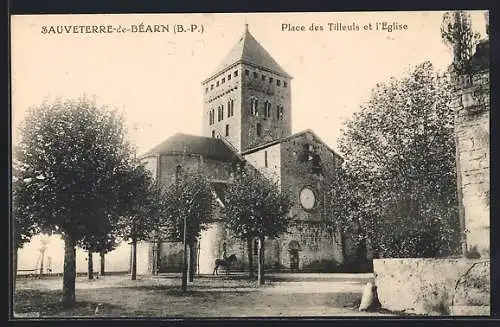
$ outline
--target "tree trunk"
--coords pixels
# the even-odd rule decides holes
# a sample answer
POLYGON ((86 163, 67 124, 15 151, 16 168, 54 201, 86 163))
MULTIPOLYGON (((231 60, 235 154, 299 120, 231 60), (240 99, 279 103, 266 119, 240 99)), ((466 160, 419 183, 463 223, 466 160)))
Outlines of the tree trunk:
POLYGON ((195 249, 194 242, 189 244, 189 271, 188 280, 189 282, 193 282, 195 272, 195 268, 196 262, 195 263, 196 255, 194 254, 195 249))
POLYGON ((264 285, 264 257, 265 249, 264 240, 265 240, 263 236, 262 235, 259 239, 259 243, 258 260, 258 285, 264 285))
POLYGON ((89 250, 88 253, 88 279, 91 280, 93 279, 93 255, 92 251, 89 250))
POLYGON ((13 269, 12 276, 13 286, 12 284, 13 290, 13 296, 15 296, 16 288, 17 271, 18 261, 18 249, 17 244, 15 244, 13 250, 13 258, 12 256, 13 264, 13 269))
POLYGON ((75 291, 76 269, 76 251, 75 246, 76 242, 69 235, 65 235, 64 239, 65 243, 64 266, 63 278, 63 282, 62 303, 63 307, 69 307, 74 306, 75 302, 75 291))
POLYGON ((253 242, 251 237, 248 237, 247 239, 247 243, 248 261, 249 277, 252 278, 254 277, 253 258, 253 249, 252 245, 253 242))
POLYGON ((131 280, 136 280, 137 276, 137 254, 136 256, 137 250, 137 241, 136 239, 132 239, 132 244, 131 242, 132 248, 132 254, 131 275, 131 280))
POLYGON ((104 252, 100 252, 100 275, 103 276, 105 275, 105 254, 104 252))
POLYGON ((349 260, 346 249, 346 241, 345 237, 344 232, 340 230, 339 233, 340 240, 341 246, 341 252, 343 260, 343 264, 346 265, 347 265, 349 260))
POLYGON ((182 291, 186 291, 187 289, 188 270, 187 251, 187 226, 186 217, 183 218, 184 223, 183 232, 183 255, 182 274, 181 287, 182 291))

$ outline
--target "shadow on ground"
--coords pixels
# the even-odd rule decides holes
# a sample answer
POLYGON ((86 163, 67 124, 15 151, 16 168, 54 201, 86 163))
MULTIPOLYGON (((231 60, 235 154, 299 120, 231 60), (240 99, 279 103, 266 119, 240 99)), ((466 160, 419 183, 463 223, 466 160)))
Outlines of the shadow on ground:
MULTIPOLYGON (((357 309, 361 296, 363 279, 339 278, 332 280, 317 280, 313 279, 293 281, 289 278, 281 278, 274 276, 269 276, 264 286, 258 287, 255 281, 245 276, 225 276, 221 278, 203 277, 194 279, 194 283, 190 283, 187 292, 181 292, 179 278, 142 278, 136 281, 132 281, 125 276, 92 282, 83 280, 78 281, 76 293, 77 305, 70 309, 64 309, 60 306, 61 290, 49 290, 47 285, 43 285, 45 289, 37 282, 26 282, 17 291, 13 310, 18 313, 39 312, 41 317, 119 317, 123 318, 146 317, 154 318, 189 317, 266 317, 347 316, 372 315, 369 313, 360 313, 357 309), (98 303, 102 303, 96 316, 95 310, 98 303)), ((56 281, 51 281, 52 287, 58 285, 56 281)))

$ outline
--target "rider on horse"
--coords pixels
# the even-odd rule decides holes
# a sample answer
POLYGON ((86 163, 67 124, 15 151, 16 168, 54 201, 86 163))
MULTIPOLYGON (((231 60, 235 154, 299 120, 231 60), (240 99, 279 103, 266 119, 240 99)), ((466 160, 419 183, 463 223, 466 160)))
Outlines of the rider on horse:
POLYGON ((222 256, 223 260, 227 261, 227 251, 226 244, 224 241, 223 246, 223 251, 222 256))

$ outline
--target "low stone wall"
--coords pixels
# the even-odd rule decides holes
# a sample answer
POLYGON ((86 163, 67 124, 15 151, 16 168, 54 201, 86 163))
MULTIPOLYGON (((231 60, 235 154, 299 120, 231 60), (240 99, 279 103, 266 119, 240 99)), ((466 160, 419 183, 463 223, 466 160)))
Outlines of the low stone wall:
POLYGON ((472 315, 489 315, 490 295, 490 260, 454 259, 418 259, 408 258, 406 259, 377 259, 373 260, 375 282, 379 299, 383 308, 389 310, 420 314, 437 315, 465 315, 465 311, 472 315), (480 310, 455 310, 465 306, 471 308, 480 308, 480 310))

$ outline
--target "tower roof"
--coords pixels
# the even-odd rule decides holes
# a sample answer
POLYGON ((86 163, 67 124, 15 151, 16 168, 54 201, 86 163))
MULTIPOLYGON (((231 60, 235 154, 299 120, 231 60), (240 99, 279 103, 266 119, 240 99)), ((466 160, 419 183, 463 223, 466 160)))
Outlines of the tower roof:
POLYGON ((268 52, 254 37, 249 31, 248 24, 246 24, 244 33, 226 56, 221 62, 216 69, 210 76, 211 77, 223 71, 232 65, 239 62, 252 65, 269 70, 284 77, 291 78, 289 74, 285 72, 283 68, 276 62, 268 52))

